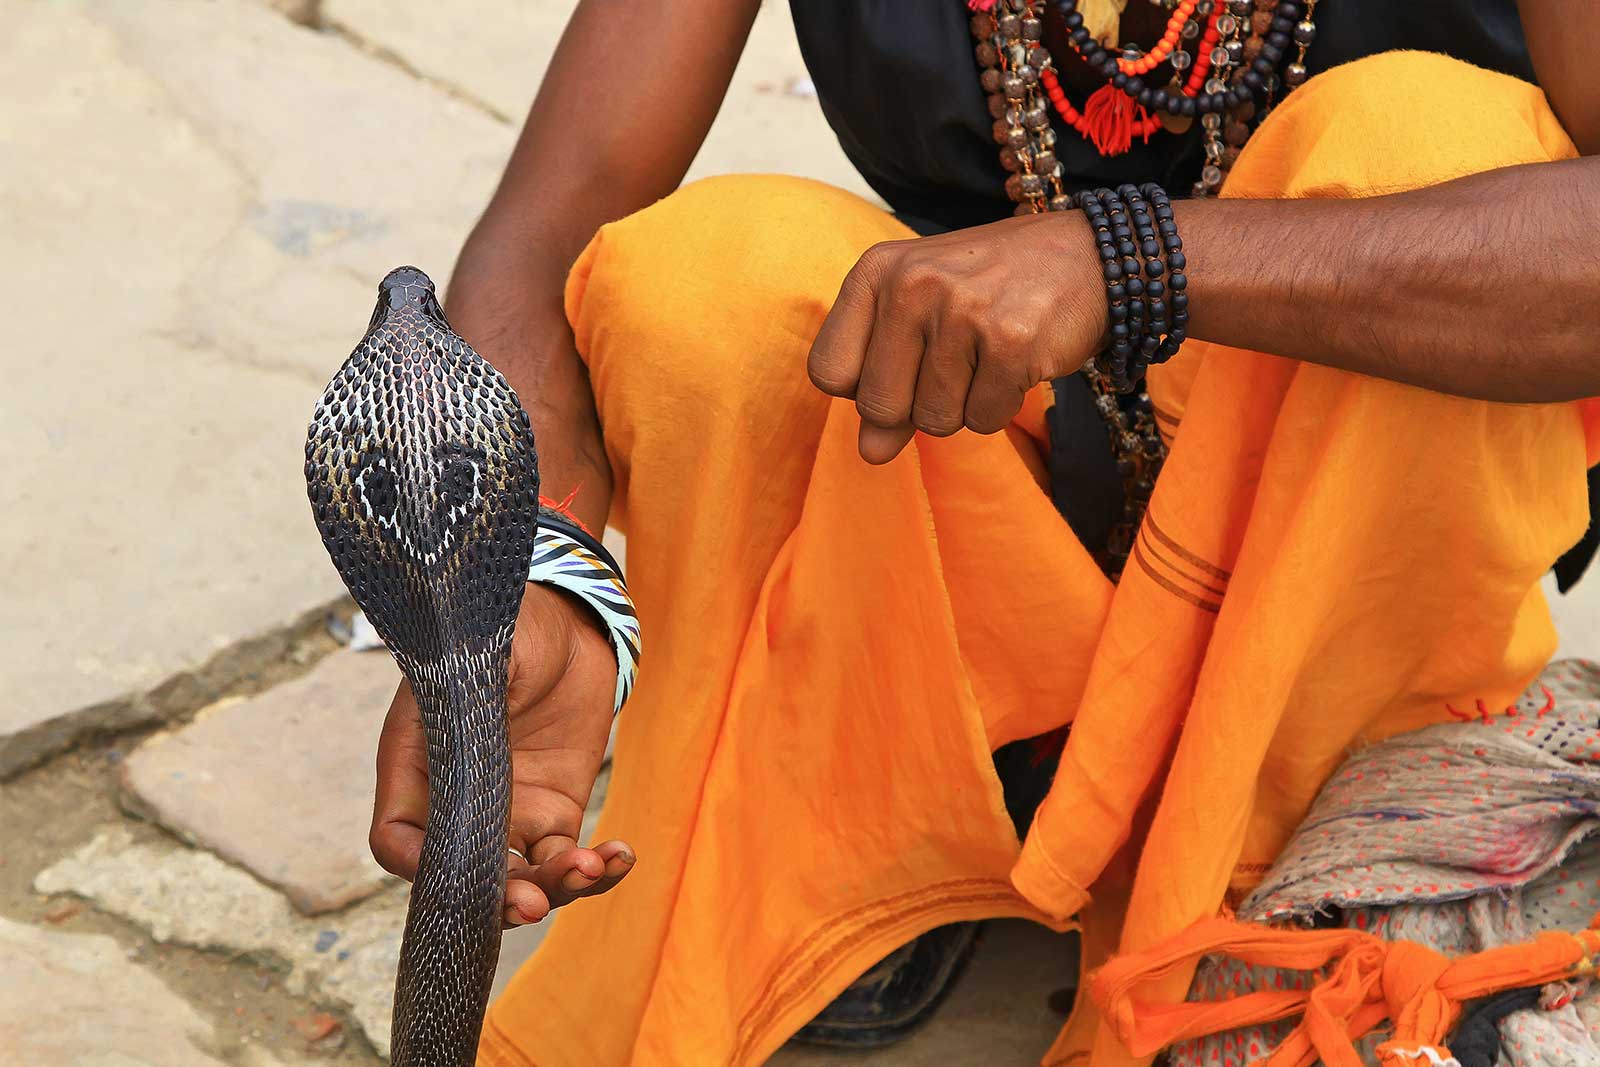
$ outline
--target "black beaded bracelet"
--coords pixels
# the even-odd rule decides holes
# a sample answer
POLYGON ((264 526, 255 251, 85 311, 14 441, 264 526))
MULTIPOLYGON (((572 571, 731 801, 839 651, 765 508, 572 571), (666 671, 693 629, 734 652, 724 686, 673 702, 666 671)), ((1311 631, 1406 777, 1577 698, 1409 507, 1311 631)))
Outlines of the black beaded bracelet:
POLYGON ((1125 376, 1134 377, 1143 340, 1149 329, 1146 314, 1145 288, 1137 259, 1132 226, 1125 203, 1109 189, 1098 189, 1096 194, 1109 219, 1111 240, 1120 270, 1127 314, 1128 338, 1128 355, 1116 365, 1125 376))
POLYGON ((1169 312, 1166 301, 1165 268, 1150 206, 1137 186, 1125 184, 1117 188, 1117 194, 1127 206, 1137 250, 1143 257, 1146 322, 1146 330, 1137 355, 1144 364, 1152 362, 1169 329, 1169 312))
POLYGON ((1096 243, 1107 291, 1109 327, 1107 348, 1098 357, 1114 383, 1122 380, 1140 332, 1140 324, 1130 323, 1126 288, 1124 284, 1121 258, 1110 218, 1097 192, 1086 190, 1076 194, 1075 205, 1085 214, 1096 243))
POLYGON ((1186 265, 1169 198, 1160 187, 1151 182, 1142 187, 1124 185, 1115 191, 1102 188, 1078 193, 1075 204, 1085 213, 1095 238, 1107 290, 1109 327, 1107 347, 1097 359, 1118 392, 1131 393, 1142 381, 1149 364, 1164 362, 1177 352, 1185 338, 1188 315, 1186 265))
POLYGON ((1165 362, 1175 354, 1186 338, 1186 328, 1189 317, 1186 268, 1187 264, 1182 242, 1178 232, 1171 203, 1165 191, 1156 183, 1147 183, 1139 189, 1152 207, 1165 256, 1167 304, 1170 309, 1169 323, 1166 335, 1150 361, 1157 364, 1165 362))
POLYGON ((1303 5, 1295 0, 1282 0, 1273 11, 1273 18, 1259 53, 1239 81, 1223 92, 1203 93, 1190 97, 1161 86, 1147 85, 1138 75, 1128 75, 1119 71, 1116 54, 1102 47, 1083 24, 1083 16, 1077 10, 1077 0, 1055 0, 1074 47, 1086 64, 1114 87, 1150 112, 1164 110, 1169 114, 1190 117, 1236 108, 1263 92, 1291 42, 1291 35, 1300 19, 1303 5))

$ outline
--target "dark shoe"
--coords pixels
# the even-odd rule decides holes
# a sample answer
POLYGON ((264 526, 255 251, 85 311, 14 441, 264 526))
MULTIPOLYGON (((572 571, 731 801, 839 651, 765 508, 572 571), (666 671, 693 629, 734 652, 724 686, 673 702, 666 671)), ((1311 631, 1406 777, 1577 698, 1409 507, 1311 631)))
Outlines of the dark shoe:
MULTIPOLYGON (((847 1048, 876 1048, 896 1043, 932 1016, 972 955, 980 923, 966 922, 937 927, 889 954, 836 998, 833 1002, 793 1037, 797 1043, 847 1048)), ((1004 788, 1006 806, 1020 836, 1025 835, 1034 813, 1052 783, 1065 733, 1009 744, 994 754, 996 770, 1004 788)))
POLYGON ((878 1048, 898 1042, 931 1017, 972 955, 980 923, 962 922, 935 928, 888 955, 837 997, 834 1001, 792 1038, 798 1043, 844 1048, 878 1048))

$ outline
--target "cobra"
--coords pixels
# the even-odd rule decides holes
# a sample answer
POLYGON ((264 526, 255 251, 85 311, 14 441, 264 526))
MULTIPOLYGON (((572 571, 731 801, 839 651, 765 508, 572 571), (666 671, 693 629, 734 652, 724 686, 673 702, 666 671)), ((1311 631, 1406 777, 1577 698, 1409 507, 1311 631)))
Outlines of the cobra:
POLYGON ((526 414, 505 378, 450 329, 429 278, 415 267, 400 267, 384 278, 367 333, 333 378, 316 406, 307 437, 305 475, 314 517, 325 547, 349 591, 382 636, 414 691, 428 745, 429 806, 426 833, 408 907, 395 987, 391 1059, 399 1067, 463 1067, 473 1063, 500 946, 510 788, 506 717, 506 683, 511 639, 534 541, 539 481, 534 439, 526 414))

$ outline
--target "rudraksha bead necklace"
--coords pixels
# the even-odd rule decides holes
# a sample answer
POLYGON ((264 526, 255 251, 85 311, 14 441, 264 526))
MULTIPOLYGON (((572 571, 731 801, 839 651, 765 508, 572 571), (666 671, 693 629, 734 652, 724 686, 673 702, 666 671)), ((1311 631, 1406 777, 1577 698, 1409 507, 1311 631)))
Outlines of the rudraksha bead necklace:
MULTIPOLYGON (((1147 53, 1125 44, 1119 57, 1102 47, 1085 28, 1075 0, 968 0, 978 63, 1006 178, 1004 185, 1018 215, 1073 209, 1078 201, 1066 191, 1050 109, 1103 155, 1118 155, 1161 130, 1180 136, 1199 118, 1206 162, 1191 193, 1197 198, 1216 194, 1253 130, 1271 109, 1278 90, 1289 91, 1306 81, 1305 52, 1316 36, 1313 0, 1153 0, 1172 11, 1160 41, 1147 53), (1107 83, 1079 109, 1067 98, 1044 40, 1043 11, 1052 1, 1062 18, 1072 47, 1107 83), (1165 63, 1172 71, 1164 89, 1152 76, 1165 63), (1297 53, 1279 79, 1277 69, 1292 43, 1297 53)), ((1112 347, 1082 368, 1110 437, 1124 492, 1124 513, 1096 558, 1113 582, 1120 576, 1166 453, 1143 380, 1145 363, 1168 359, 1185 337, 1187 316, 1183 253, 1165 194, 1149 184, 1132 192, 1155 223, 1156 256, 1149 255, 1143 238, 1134 249, 1145 253, 1135 331, 1133 308, 1111 297, 1112 347), (1159 301, 1149 293, 1151 262, 1162 263, 1159 301), (1118 325, 1124 326, 1127 351, 1118 359, 1118 325), (1151 318, 1160 325, 1154 332, 1145 326, 1151 318)), ((1117 274, 1124 274, 1120 243, 1117 274)))
POLYGON ((1119 57, 1101 46, 1085 28, 1075 0, 968 0, 978 62, 1007 177, 1006 187, 1020 214, 1071 207, 1063 188, 1050 116, 1052 106, 1066 125, 1093 143, 1102 155, 1117 155, 1127 151, 1135 137, 1146 140, 1160 130, 1181 135, 1200 117, 1206 160, 1194 196, 1214 194, 1256 123, 1268 112, 1279 87, 1290 90, 1306 80, 1305 53, 1317 33, 1313 18, 1317 0, 1171 0, 1172 15, 1159 42, 1147 53, 1125 44, 1119 57), (1051 3, 1061 15, 1071 46, 1107 83, 1079 110, 1067 97, 1044 39, 1043 13, 1051 3), (1297 52, 1280 79, 1276 69, 1292 46, 1297 52), (1163 88, 1155 74, 1164 65, 1172 68, 1169 83, 1163 88))

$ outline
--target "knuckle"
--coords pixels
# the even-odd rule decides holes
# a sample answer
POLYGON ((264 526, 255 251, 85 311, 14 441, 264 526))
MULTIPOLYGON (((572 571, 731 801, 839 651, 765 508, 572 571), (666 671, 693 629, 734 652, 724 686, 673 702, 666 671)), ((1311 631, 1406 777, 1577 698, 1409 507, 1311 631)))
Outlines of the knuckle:
POLYGON ((918 407, 913 414, 913 422, 917 429, 928 435, 938 437, 949 437, 960 431, 963 426, 963 418, 961 414, 943 405, 925 407, 918 407))
POLYGON ((859 258, 846 277, 844 285, 860 294, 870 295, 876 290, 878 282, 893 270, 899 256, 893 242, 882 242, 869 247, 859 258))
POLYGON ((994 322, 988 330, 990 344, 994 350, 1008 356, 1025 350, 1031 347, 1034 337, 1034 331, 1016 319, 1005 318, 994 322))
POLYGON ((865 269, 869 270, 885 268, 900 257, 904 242, 894 241, 882 241, 872 245, 863 253, 858 262, 858 269, 865 269))
POLYGON ((875 393, 858 396, 856 403, 857 412, 864 421, 878 426, 894 426, 905 422, 906 414, 904 407, 881 395, 875 393))
POLYGON ((396 876, 409 878, 409 874, 403 868, 399 853, 378 827, 374 827, 369 833, 368 838, 369 849, 375 860, 384 870, 396 876))
POLYGON ((991 412, 968 412, 963 421, 967 429, 977 433, 986 435, 996 433, 1003 429, 1010 420, 991 412))
POLYGON ((931 295, 940 291, 945 287, 945 275, 936 265, 923 261, 914 261, 900 266, 897 274, 898 288, 907 293, 922 296, 931 295))
POLYGON ((809 380, 816 388, 829 395, 842 396, 848 392, 852 384, 831 359, 814 355, 808 360, 807 369, 809 380))

